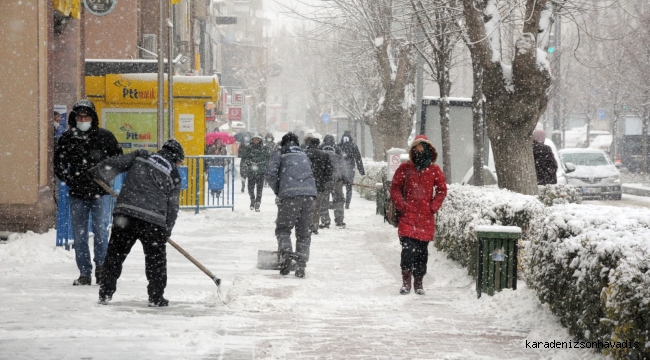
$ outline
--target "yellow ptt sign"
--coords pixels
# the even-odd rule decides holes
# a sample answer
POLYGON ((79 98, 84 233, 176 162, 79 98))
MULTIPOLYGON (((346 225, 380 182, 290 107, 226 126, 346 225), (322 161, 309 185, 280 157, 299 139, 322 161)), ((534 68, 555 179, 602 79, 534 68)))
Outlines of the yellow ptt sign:
MULTIPOLYGON (((76 19, 80 19, 81 13, 80 8, 81 10, 81 0, 53 0, 53 9, 61 13, 65 16, 70 16, 76 19)), ((174 1, 176 0, 171 0, 174 1)))
POLYGON ((179 4, 181 1, 182 0, 171 0, 171 4, 179 4))

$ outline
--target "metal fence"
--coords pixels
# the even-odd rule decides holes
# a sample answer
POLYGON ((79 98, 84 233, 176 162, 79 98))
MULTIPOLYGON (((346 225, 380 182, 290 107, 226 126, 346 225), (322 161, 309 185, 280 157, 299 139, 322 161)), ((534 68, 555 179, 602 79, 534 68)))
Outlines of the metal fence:
POLYGON ((229 208, 234 210, 235 168, 235 156, 214 156, 186 156, 183 165, 179 167, 182 181, 180 201, 180 208, 195 208, 198 215, 200 209, 217 208, 229 208))

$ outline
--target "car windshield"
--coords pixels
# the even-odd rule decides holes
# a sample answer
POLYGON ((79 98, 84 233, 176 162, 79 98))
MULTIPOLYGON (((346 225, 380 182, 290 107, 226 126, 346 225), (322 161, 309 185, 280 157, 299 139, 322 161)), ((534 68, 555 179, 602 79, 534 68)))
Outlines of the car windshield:
POLYGON ((609 163, 605 156, 603 154, 595 153, 570 153, 566 154, 561 154, 563 164, 569 163, 573 163, 574 165, 591 166, 597 166, 608 165, 609 163))

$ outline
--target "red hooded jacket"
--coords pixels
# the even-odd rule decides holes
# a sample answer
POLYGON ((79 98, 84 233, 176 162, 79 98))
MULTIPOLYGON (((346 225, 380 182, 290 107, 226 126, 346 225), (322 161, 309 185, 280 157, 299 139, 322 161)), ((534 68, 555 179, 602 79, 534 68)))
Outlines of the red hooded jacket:
POLYGON ((393 177, 390 192, 391 198, 401 214, 398 229, 398 235, 424 241, 433 241, 435 232, 435 220, 434 215, 440 208, 447 194, 446 180, 442 171, 435 163, 437 159, 437 151, 425 135, 420 135, 415 138, 409 150, 410 161, 400 164, 393 177), (431 165, 420 172, 414 165, 414 157, 415 147, 420 143, 429 147, 432 157, 431 165))

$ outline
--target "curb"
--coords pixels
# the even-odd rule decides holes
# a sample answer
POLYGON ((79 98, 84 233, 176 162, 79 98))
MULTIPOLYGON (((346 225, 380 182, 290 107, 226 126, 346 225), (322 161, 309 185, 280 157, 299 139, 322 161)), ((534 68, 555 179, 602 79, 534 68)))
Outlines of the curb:
POLYGON ((644 188, 632 187, 623 185, 621 186, 622 192, 622 193, 632 195, 639 196, 643 196, 650 197, 650 188, 644 188))

